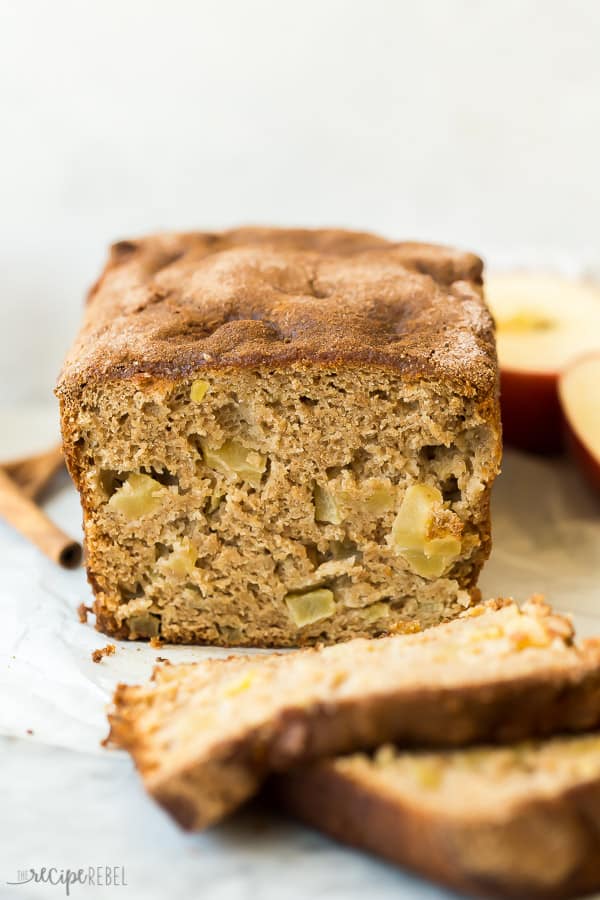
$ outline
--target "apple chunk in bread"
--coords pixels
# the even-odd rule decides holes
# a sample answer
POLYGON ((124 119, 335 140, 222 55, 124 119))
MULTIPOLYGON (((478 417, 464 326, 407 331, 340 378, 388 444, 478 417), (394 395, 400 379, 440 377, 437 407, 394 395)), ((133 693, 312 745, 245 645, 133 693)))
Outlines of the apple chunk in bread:
POLYGON ((559 383, 559 396, 566 423, 568 443, 574 457, 593 485, 600 491, 600 353, 579 359, 569 367, 562 376, 559 383))
POLYGON ((527 450, 544 453, 553 453, 561 449, 563 429, 558 392, 558 377, 571 361, 593 350, 600 351, 600 287, 591 283, 548 274, 514 273, 495 275, 488 279, 486 295, 497 323, 497 341, 501 375, 501 404, 505 443, 527 450))

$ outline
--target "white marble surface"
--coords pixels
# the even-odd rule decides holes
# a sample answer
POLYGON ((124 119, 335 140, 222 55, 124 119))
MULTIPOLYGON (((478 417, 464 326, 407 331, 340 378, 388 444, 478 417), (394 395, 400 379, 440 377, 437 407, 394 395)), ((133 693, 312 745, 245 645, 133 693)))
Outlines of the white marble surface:
MULTIPOLYGON (((366 856, 338 846, 257 806, 204 835, 185 836, 145 796, 126 755, 101 749, 99 741, 106 731, 104 706, 116 681, 145 678, 158 651, 120 642, 116 655, 95 666, 90 660, 91 650, 106 643, 102 636, 76 619, 76 605, 91 598, 82 572, 62 572, 41 558, 24 540, 0 523, 3 627, 0 636, 0 898, 59 897, 63 888, 40 884, 8 886, 20 869, 43 867, 125 866, 127 886, 118 888, 72 887, 72 897, 122 896, 137 900, 158 900, 165 896, 239 900, 250 898, 350 898, 441 900, 450 895, 366 856)), ((543 591, 562 609, 573 611, 583 633, 600 632, 600 504, 566 461, 542 462, 508 452, 494 498, 495 547, 481 584, 485 595, 543 591)), ((1 411, 0 458, 49 442, 55 430, 55 413, 44 407, 17 412, 1 411)), ((47 504, 48 512, 75 534, 78 530, 79 512, 76 494, 66 479, 59 482, 47 504)), ((163 647, 159 652, 174 659, 194 658, 211 650, 163 647)))

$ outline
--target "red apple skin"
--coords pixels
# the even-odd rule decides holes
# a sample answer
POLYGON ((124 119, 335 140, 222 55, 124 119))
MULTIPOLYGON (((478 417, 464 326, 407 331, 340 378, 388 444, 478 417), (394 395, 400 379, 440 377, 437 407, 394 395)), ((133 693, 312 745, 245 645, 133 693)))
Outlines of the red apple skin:
MULTIPOLYGON (((558 385, 558 389, 563 418, 563 429, 565 444, 571 457, 577 465, 581 473, 600 496, 600 456, 592 451, 579 434, 569 413, 568 393, 565 387, 570 372, 581 364, 585 365, 589 362, 596 362, 600 365, 600 353, 591 353, 583 356, 573 362, 565 371, 558 385)), ((593 382, 594 389, 598 388, 597 382, 593 382)))
POLYGON ((529 372, 520 370, 501 369, 500 378, 500 398, 504 443, 528 452, 546 455, 556 455, 564 449, 564 420, 558 394, 558 373, 529 372))
POLYGON ((567 421, 565 426, 566 444, 570 455, 577 465, 580 471, 600 496, 600 460, 595 457, 583 443, 572 428, 567 421))

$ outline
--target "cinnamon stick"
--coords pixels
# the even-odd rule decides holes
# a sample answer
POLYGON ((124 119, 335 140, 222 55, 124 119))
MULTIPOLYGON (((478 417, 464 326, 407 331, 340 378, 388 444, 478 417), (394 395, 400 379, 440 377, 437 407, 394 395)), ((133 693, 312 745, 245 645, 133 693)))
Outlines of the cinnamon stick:
POLYGON ((31 499, 35 499, 41 493, 64 463, 61 445, 56 445, 50 449, 34 456, 22 458, 0 464, 2 468, 20 488, 25 495, 31 499))
POLYGON ((48 558, 66 568, 74 568, 80 565, 82 556, 82 546, 60 529, 26 494, 0 466, 0 515, 24 536, 37 546, 48 558))

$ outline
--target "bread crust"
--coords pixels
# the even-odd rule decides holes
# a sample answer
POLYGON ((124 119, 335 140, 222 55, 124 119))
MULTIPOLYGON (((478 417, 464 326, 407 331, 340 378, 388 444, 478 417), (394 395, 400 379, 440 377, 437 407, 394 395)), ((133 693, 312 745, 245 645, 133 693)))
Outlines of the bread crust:
POLYGON ((424 810, 397 796, 389 796, 347 770, 341 771, 333 761, 324 761, 304 770, 271 778, 268 787, 269 795, 279 805, 306 823, 347 844, 364 849, 460 892, 474 897, 552 900, 585 896, 600 889, 600 778, 577 784, 553 797, 532 797, 502 821, 492 816, 470 814, 466 797, 464 814, 459 816, 443 811, 424 810))
POLYGON ((415 242, 393 243, 377 236, 334 229, 322 230, 243 228, 219 233, 166 233, 113 245, 106 267, 89 294, 84 323, 59 377, 57 392, 64 404, 75 403, 78 391, 89 381, 150 376, 177 379, 206 367, 216 370, 235 367, 286 366, 295 363, 381 366, 411 378, 440 380, 450 388, 483 399, 496 395, 497 381, 493 320, 482 298, 482 261, 472 254, 415 242))
MULTIPOLYGON (((168 723, 173 709, 167 704, 161 714, 159 690, 119 684, 109 716, 110 732, 107 742, 131 752, 149 793, 186 829, 199 830, 217 821, 255 793, 269 772, 286 770, 314 760, 362 749, 373 749, 385 742, 396 742, 404 746, 454 747, 486 741, 509 743, 530 737, 600 727, 600 643, 590 642, 575 650, 568 666, 537 665, 515 677, 507 677, 503 667, 494 678, 478 679, 476 671, 468 682, 452 686, 430 683, 416 689, 405 686, 343 698, 327 690, 320 699, 301 706, 288 704, 283 697, 277 711, 241 733, 213 743, 190 755, 185 746, 169 743, 172 764, 166 765, 159 745, 143 717, 151 707, 153 727, 168 723)), ((154 671, 158 686, 178 679, 178 666, 165 666, 154 671)), ((206 684, 212 672, 228 664, 228 660, 214 660, 197 670, 206 684)), ((553 629, 560 617, 548 618, 548 609, 542 606, 535 612, 542 627, 553 629)), ((320 649, 296 651, 307 659, 312 655, 318 668, 320 649)), ((397 653, 402 654, 402 642, 411 638, 389 638, 397 643, 397 653)), ((352 653, 352 644, 346 644, 345 652, 352 653)), ((482 616, 482 634, 488 619, 482 616)), ((251 702, 251 697, 244 696, 243 703, 251 702)))

